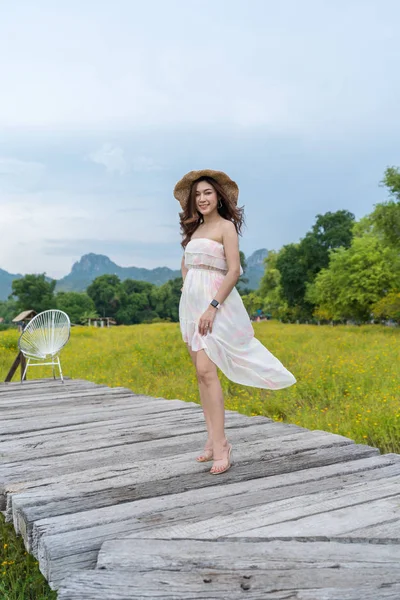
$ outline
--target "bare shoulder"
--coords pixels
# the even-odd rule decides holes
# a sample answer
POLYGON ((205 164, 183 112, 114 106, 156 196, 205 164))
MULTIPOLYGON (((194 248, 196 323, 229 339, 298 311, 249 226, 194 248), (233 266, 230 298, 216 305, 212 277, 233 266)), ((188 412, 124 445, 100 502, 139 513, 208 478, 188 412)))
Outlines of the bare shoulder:
POLYGON ((226 240, 238 239, 238 236, 234 223, 231 221, 224 219, 224 222, 221 224, 222 232, 223 239, 226 240))

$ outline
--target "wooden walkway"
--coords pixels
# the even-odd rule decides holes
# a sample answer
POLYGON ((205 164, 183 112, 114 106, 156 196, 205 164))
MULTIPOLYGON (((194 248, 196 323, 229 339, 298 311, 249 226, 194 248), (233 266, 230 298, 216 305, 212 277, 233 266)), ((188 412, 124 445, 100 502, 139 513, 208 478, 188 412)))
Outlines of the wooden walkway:
POLYGON ((79 380, 67 380, 64 385, 51 380, 0 385, 0 508, 24 539, 27 550, 38 558, 40 569, 61 600, 211 599, 338 600, 400 600, 400 454, 380 454, 376 448, 354 443, 350 438, 227 411, 228 436, 233 445, 234 466, 227 473, 215 477, 208 473, 211 463, 197 464, 194 459, 205 439, 202 411, 197 404, 141 396, 123 388, 110 388, 79 380))

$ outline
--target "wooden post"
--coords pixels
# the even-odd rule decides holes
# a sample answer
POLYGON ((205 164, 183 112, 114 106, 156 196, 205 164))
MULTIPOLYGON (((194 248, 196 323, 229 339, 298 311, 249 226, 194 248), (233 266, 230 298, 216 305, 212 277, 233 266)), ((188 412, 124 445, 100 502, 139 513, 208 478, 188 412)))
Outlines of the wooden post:
POLYGON ((26 366, 26 358, 21 352, 21 358, 20 362, 21 370, 21 382, 23 379, 26 380, 26 373, 24 378, 23 376, 26 366))
MULTIPOLYGON (((20 351, 17 356, 12 365, 5 379, 5 382, 11 382, 12 379, 19 365, 21 368, 21 380, 22 382, 22 378, 26 365, 26 359, 22 352, 20 351)), ((26 375, 24 379, 26 380, 26 375)))

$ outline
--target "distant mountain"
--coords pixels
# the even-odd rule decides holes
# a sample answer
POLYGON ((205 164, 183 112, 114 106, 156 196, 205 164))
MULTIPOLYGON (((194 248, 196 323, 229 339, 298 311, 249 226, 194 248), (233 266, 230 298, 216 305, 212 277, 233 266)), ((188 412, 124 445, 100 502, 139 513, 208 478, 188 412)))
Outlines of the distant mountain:
MULTIPOLYGON (((80 260, 73 265, 71 273, 59 280, 56 286, 56 291, 75 291, 80 292, 84 291, 96 277, 105 274, 115 274, 122 280, 131 279, 149 282, 156 285, 161 285, 167 281, 181 276, 181 271, 163 267, 152 269, 133 267, 123 267, 119 266, 104 255, 91 253, 82 256, 80 260)), ((265 248, 256 251, 246 258, 247 265, 245 276, 250 281, 242 287, 257 289, 261 278, 264 272, 264 258, 269 254, 265 248)), ((0 269, 0 300, 6 300, 12 290, 11 285, 13 280, 21 278, 20 274, 14 275, 0 269)))
POLYGON ((258 289, 259 285, 265 269, 264 260, 268 255, 268 251, 265 249, 259 249, 254 252, 248 257, 246 257, 247 267, 244 276, 250 281, 242 286, 255 290, 258 289))
POLYGON ((19 279, 23 276, 19 274, 11 274, 4 270, 0 268, 0 300, 7 300, 8 296, 12 293, 12 281, 15 279, 19 279))
POLYGON ((149 269, 134 267, 121 267, 110 260, 107 256, 91 253, 82 256, 80 260, 73 265, 71 273, 58 281, 56 287, 56 291, 84 291, 96 277, 106 274, 115 274, 122 280, 131 279, 149 282, 156 285, 160 285, 171 279, 182 276, 180 270, 173 270, 166 267, 160 267, 153 269, 149 269))

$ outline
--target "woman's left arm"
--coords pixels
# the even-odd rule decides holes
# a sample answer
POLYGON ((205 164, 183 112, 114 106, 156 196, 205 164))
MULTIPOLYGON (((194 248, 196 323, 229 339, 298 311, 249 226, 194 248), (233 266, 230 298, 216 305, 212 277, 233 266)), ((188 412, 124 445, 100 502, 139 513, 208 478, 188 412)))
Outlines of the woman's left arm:
MULTIPOLYGON (((234 224, 227 220, 223 232, 223 242, 228 268, 228 270, 214 298, 221 304, 224 302, 236 284, 240 276, 240 259, 238 237, 234 224)), ((200 318, 199 323, 199 333, 204 336, 208 331, 212 333, 212 325, 218 309, 210 305, 200 318)))
POLYGON ((215 296, 215 299, 221 304, 224 302, 236 284, 240 276, 240 260, 238 234, 233 223, 229 221, 227 221, 224 228, 223 237, 223 243, 228 269, 226 275, 215 296))

